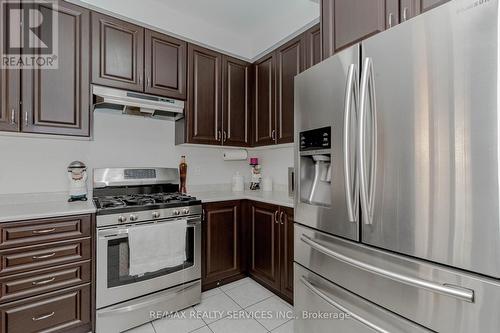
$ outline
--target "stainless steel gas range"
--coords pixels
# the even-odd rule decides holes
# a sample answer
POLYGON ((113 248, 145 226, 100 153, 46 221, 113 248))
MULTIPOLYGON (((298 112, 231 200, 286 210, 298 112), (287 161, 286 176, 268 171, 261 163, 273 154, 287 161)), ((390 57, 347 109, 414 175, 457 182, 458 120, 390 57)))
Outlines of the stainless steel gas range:
POLYGON ((177 169, 159 168, 119 168, 115 169, 94 169, 94 201, 97 208, 97 258, 96 333, 118 333, 152 320, 150 312, 168 312, 180 310, 201 302, 201 217, 202 211, 201 202, 195 198, 178 193, 179 176, 177 169), (186 220, 186 238, 185 261, 180 265, 172 267, 167 266, 156 271, 138 275, 129 274, 130 261, 129 232, 134 228, 150 225, 176 222, 181 220, 186 220))

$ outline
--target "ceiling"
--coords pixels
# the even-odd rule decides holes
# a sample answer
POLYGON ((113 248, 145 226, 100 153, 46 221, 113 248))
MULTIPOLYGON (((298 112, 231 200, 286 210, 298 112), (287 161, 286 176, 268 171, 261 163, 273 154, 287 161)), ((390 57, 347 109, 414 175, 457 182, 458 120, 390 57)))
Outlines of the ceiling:
POLYGON ((253 60, 265 51, 279 43, 296 32, 301 31, 318 21, 320 8, 317 0, 139 0, 74 0, 73 2, 80 3, 85 2, 93 8, 103 9, 118 16, 123 16, 195 42, 223 51, 247 60, 253 60))

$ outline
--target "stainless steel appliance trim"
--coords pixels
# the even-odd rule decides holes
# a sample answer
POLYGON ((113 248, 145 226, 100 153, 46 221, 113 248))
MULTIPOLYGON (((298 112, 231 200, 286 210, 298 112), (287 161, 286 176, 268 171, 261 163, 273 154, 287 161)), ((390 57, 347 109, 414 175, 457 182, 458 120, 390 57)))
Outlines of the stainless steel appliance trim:
MULTIPOLYGON (((158 303, 164 300, 160 297, 161 298, 156 297, 139 302, 132 305, 119 306, 106 309, 100 310, 100 315, 104 316, 133 311, 144 307, 158 303)), ((175 290, 175 294, 179 294, 194 287, 199 285, 199 281, 195 281, 181 286, 181 289, 175 290)))
POLYGON ((377 116, 377 109, 376 94, 375 83, 374 66, 372 58, 368 58, 369 60, 368 64, 369 78, 368 82, 369 86, 370 103, 372 132, 371 143, 370 168, 369 195, 368 197, 369 207, 369 220, 371 225, 373 223, 373 219, 375 204, 375 191, 376 185, 377 163, 377 155, 378 143, 377 139, 378 135, 377 116))
MULTIPOLYGON (((352 186, 356 187, 356 184, 353 184, 355 180, 350 173, 351 154, 350 143, 351 134, 350 131, 351 121, 350 123, 352 103, 353 99, 356 103, 358 97, 356 71, 355 64, 349 66, 346 84, 344 119, 344 168, 345 186, 346 202, 349 222, 357 222, 357 213, 354 213, 354 207, 353 192, 352 186)), ((354 188, 354 194, 355 198, 359 195, 354 188)))
POLYGON ((315 241, 306 235, 302 233, 301 240, 316 250, 326 255, 358 268, 407 285, 428 290, 437 293, 471 303, 474 303, 474 291, 465 288, 457 287, 447 284, 439 284, 429 281, 408 276, 386 270, 348 257, 336 252, 321 244, 315 241))
POLYGON ((315 286, 303 276, 300 279, 301 283, 305 285, 310 291, 314 293, 320 297, 328 303, 345 313, 348 313, 350 317, 356 320, 378 332, 383 333, 389 333, 388 331, 383 329, 351 311, 337 302, 336 302, 330 298, 317 287, 315 286))
POLYGON ((94 188, 98 188, 114 186, 132 186, 141 185, 164 184, 170 183, 171 184, 179 184, 179 174, 177 168, 142 168, 133 167, 129 168, 98 168, 93 170, 93 184, 94 188), (138 178, 126 179, 125 174, 126 170, 154 170, 155 176, 154 178, 138 178))

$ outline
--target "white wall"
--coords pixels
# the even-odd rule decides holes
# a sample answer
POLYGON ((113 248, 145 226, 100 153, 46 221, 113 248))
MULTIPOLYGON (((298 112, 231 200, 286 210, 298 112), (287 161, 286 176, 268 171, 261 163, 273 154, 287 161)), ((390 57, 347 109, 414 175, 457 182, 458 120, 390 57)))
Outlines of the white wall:
MULTIPOLYGON (((232 175, 237 171, 245 174, 248 166, 246 161, 223 161, 221 149, 214 148, 174 146, 174 122, 168 121, 142 118, 103 111, 96 111, 94 119, 94 141, 80 141, 39 137, 22 137, 0 136, 0 194, 67 191, 66 167, 72 160, 80 160, 87 164, 89 169, 103 167, 178 167, 180 155, 186 155, 189 168, 188 184, 215 184, 230 183, 232 175)), ((89 188, 92 183, 89 176, 89 188)))
POLYGON ((262 173, 263 177, 270 177, 273 179, 273 183, 279 185, 288 185, 288 168, 294 166, 293 155, 294 157, 293 147, 288 147, 284 148, 278 148, 257 150, 249 152, 249 157, 259 157, 259 162, 262 166, 262 173))

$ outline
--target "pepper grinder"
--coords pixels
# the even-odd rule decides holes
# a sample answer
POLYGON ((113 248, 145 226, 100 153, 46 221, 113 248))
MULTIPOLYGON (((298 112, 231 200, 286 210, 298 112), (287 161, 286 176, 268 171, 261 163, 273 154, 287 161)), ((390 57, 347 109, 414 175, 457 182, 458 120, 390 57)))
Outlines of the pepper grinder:
POLYGON ((185 194, 187 193, 186 183, 187 173, 187 167, 186 158, 185 156, 181 156, 181 160, 179 166, 180 181, 180 185, 179 189, 180 193, 185 194))

